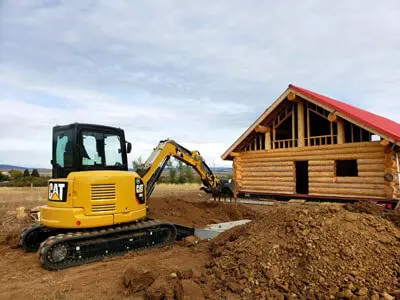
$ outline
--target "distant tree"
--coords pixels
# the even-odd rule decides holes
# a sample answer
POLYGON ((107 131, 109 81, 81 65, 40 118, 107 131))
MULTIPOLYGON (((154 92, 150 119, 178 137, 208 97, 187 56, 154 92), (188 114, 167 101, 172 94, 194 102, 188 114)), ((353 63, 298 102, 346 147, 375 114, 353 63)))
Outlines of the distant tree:
POLYGON ((169 183, 175 183, 176 181, 176 176, 177 172, 176 169, 173 164, 171 160, 169 160, 167 164, 168 173, 169 183))
POLYGON ((23 177, 23 173, 21 171, 17 170, 10 170, 9 173, 12 181, 13 180, 17 180, 23 177))
POLYGON ((137 159, 133 161, 133 167, 134 171, 138 173, 141 177, 142 176, 145 170, 144 163, 142 159, 142 157, 138 157, 137 159))
POLYGON ((186 181, 184 168, 184 164, 180 161, 179 160, 177 166, 178 178, 177 183, 185 183, 186 181))
POLYGON ((37 169, 33 169, 31 175, 33 177, 40 177, 40 175, 37 169))
POLYGON ((23 177, 29 177, 30 175, 30 173, 28 169, 25 169, 23 175, 23 177))
POLYGON ((0 171, 0 181, 6 181, 10 180, 10 177, 6 174, 5 174, 0 171))
POLYGON ((185 181, 186 182, 191 183, 195 182, 195 180, 193 170, 191 166, 185 165, 183 166, 183 170, 185 181))
POLYGON ((231 173, 226 173, 228 174, 218 175, 219 178, 224 179, 233 179, 233 174, 231 173))

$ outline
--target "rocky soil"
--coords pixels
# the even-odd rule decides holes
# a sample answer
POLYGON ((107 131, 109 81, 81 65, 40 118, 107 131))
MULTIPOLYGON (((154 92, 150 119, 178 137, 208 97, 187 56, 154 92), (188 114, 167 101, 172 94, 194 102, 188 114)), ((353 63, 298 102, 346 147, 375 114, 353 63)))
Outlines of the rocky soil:
POLYGON ((311 298, 334 299, 338 298, 351 299, 377 299, 399 293, 400 255, 399 230, 390 222, 377 215, 351 212, 337 207, 311 206, 302 205, 294 206, 287 205, 268 209, 261 218, 225 233, 210 243, 209 250, 213 256, 206 264, 205 276, 207 285, 211 286, 213 292, 210 298, 228 297, 234 295, 250 299, 258 298, 281 299, 311 298))

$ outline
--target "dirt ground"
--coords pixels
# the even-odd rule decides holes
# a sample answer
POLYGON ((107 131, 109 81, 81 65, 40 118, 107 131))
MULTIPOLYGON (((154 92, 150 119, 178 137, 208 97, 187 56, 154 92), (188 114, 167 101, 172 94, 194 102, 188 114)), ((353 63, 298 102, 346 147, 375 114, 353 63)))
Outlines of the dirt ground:
POLYGON ((181 242, 165 248, 132 253, 98 262, 51 273, 41 268, 36 253, 26 254, 20 249, 13 249, 13 233, 26 224, 28 220, 16 218, 16 208, 23 204, 27 207, 43 203, 42 194, 45 190, 30 195, 25 202, 22 193, 10 204, 8 200, 15 194, 0 194, 1 237, 0 242, 0 299, 223 299, 339 299, 391 299, 395 294, 399 296, 400 254, 400 231, 395 225, 397 216, 392 216, 393 223, 383 218, 385 213, 372 205, 358 204, 353 206, 306 204, 279 204, 275 206, 265 206, 209 203, 210 196, 198 191, 197 187, 185 189, 159 189, 149 202, 149 217, 197 227, 207 224, 247 218, 253 219, 253 222, 224 233, 213 241, 202 241, 197 244, 181 242))
MULTIPOLYGON (((21 228, 30 224, 25 218, 18 220, 15 216, 16 208, 24 205, 26 209, 38 205, 45 204, 45 189, 35 190, 0 190, 0 215, 3 220, 1 224, 0 257, 0 299, 136 299, 143 299, 143 290, 133 294, 124 286, 124 276, 130 276, 133 270, 139 273, 150 270, 160 278, 186 269, 197 270, 195 276, 199 273, 209 256, 206 251, 198 251, 204 246, 199 246, 195 248, 178 244, 162 249, 155 249, 134 253, 130 253, 122 257, 111 258, 104 261, 55 272, 46 271, 40 267, 37 253, 26 253, 19 249, 13 249, 17 240, 17 234, 21 228), (13 197, 13 202, 8 201, 13 197)), ((211 197, 197 190, 197 186, 182 190, 174 189, 158 189, 148 203, 150 209, 149 216, 157 219, 179 223, 184 225, 201 227, 206 224, 255 217, 255 213, 247 207, 240 205, 205 203, 211 197)))

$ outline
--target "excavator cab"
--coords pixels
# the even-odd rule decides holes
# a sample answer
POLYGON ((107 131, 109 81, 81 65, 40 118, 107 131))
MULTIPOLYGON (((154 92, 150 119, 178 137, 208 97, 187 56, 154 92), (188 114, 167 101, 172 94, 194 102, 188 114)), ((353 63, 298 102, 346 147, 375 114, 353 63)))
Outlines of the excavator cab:
POLYGON ((128 171, 127 155, 131 150, 131 143, 125 141, 124 131, 120 128, 98 125, 75 123, 69 125, 53 127, 52 167, 52 178, 66 178, 70 172, 97 170, 115 170, 128 171))

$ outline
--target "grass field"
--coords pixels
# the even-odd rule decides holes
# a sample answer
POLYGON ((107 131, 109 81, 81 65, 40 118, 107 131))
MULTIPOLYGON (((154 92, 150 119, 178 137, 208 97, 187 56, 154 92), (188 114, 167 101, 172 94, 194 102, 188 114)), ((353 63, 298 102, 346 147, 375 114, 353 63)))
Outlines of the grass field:
POLYGON ((36 206, 46 204, 47 187, 27 188, 15 188, 1 187, 0 192, 0 244, 15 244, 19 233, 23 229, 33 223, 31 219, 23 216, 32 208, 36 206))

